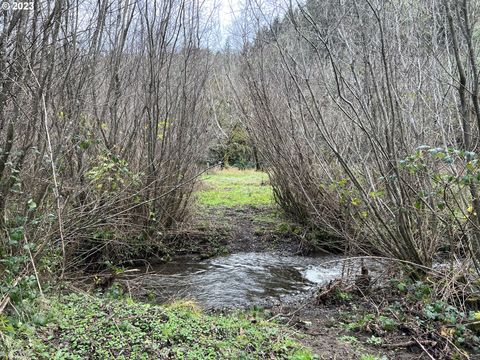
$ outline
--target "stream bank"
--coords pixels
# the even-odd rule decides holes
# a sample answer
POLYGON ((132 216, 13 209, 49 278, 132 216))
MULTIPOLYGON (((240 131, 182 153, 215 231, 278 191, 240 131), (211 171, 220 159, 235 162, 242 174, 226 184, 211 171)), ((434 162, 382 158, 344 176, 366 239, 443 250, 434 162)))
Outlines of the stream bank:
POLYGON ((136 293, 161 302, 177 298, 193 299, 212 313, 227 313, 239 308, 258 313, 295 331, 298 340, 313 351, 320 359, 451 359, 474 358, 480 342, 474 330, 465 325, 471 320, 463 311, 437 299, 434 280, 412 281, 401 274, 392 263, 367 263, 371 283, 364 289, 359 289, 356 282, 361 272, 362 260, 345 262, 340 254, 330 254, 321 247, 322 236, 289 221, 274 204, 266 174, 232 169, 207 175, 199 189, 199 206, 195 209, 193 227, 197 233, 208 234, 202 238, 215 240, 199 242, 203 247, 196 258, 176 259, 168 265, 152 266, 144 276, 126 280, 140 285, 142 291, 136 293), (166 284, 161 295, 154 291, 166 284))
MULTIPOLYGON (((371 314, 371 304, 367 299, 349 290, 334 290, 327 304, 317 301, 319 291, 341 277, 348 283, 360 273, 360 261, 344 262, 342 254, 329 254, 321 248, 314 246, 316 234, 309 233, 307 229, 286 219, 275 205, 266 174, 256 172, 231 169, 205 175, 197 191, 198 203, 186 228, 173 236, 178 250, 168 258, 168 262, 150 263, 138 268, 139 271, 121 275, 115 280, 126 292, 143 301, 159 303, 172 303, 179 299, 194 302, 211 314, 230 314, 240 309, 247 314, 277 322, 294 332, 296 339, 309 348, 321 359, 417 359, 425 356, 419 347, 387 347, 379 332, 362 334, 358 331, 353 335, 348 325, 355 322, 354 316, 359 313, 371 314)), ((385 264, 369 263, 369 269, 379 277, 390 277, 385 264)))
POLYGON ((114 320, 101 334, 106 342, 119 332, 125 341, 113 342, 112 357, 140 358, 143 350, 148 358, 175 359, 191 358, 196 359, 353 359, 368 360, 391 359, 466 359, 477 350, 479 342, 464 313, 439 300, 434 291, 435 278, 418 281, 404 280, 392 264, 346 259, 340 254, 328 254, 314 244, 318 234, 311 234, 299 225, 289 222, 274 205, 266 174, 233 170, 207 175, 198 191, 198 205, 192 213, 192 220, 175 233, 170 233, 164 246, 170 250, 165 257, 142 262, 140 266, 96 275, 97 279, 107 275, 110 282, 73 282, 67 291, 90 290, 78 296, 53 299, 48 306, 38 305, 34 307, 42 317, 36 330, 19 334, 28 343, 32 343, 31 335, 41 340, 35 350, 46 347, 47 359, 55 347, 67 346, 65 351, 77 351, 78 338, 82 338, 80 350, 85 353, 102 345, 95 340, 91 330, 97 319, 114 320), (367 267, 369 280, 367 286, 358 286, 362 265, 367 267), (166 315, 158 321, 147 316, 151 311, 166 315), (88 305, 87 309, 76 316, 75 308, 84 303, 88 305), (76 333, 76 323, 82 323, 83 334, 76 333), (58 313, 69 314, 66 321, 58 319, 58 313), (198 338, 202 339, 201 345, 195 345, 198 338), (55 339, 57 335, 61 337, 61 344, 55 339))

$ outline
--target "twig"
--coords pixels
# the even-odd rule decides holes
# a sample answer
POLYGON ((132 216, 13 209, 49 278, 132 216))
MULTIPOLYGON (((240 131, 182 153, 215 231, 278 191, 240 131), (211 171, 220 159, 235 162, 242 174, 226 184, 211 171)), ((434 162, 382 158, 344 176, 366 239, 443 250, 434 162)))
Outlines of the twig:
MULTIPOLYGON (((8 293, 4 295, 4 296, 0 302, 0 315, 4 310, 6 306, 7 306, 10 301, 10 294, 8 293)), ((27 265, 19 276, 17 276, 13 282, 11 287, 13 288, 16 287, 20 280, 26 275, 28 267, 28 263, 27 265)))
POLYGON ((424 269, 436 274, 441 275, 443 274, 441 272, 430 267, 415 263, 410 261, 381 256, 356 256, 354 257, 347 257, 340 259, 330 260, 322 263, 321 265, 323 266, 330 263, 343 262, 354 260, 368 259, 373 260, 382 260, 400 263, 424 269))
POLYGON ((28 252, 32 266, 35 276, 40 294, 42 298, 44 297, 38 273, 36 267, 33 255, 32 254, 29 244, 29 243, 25 234, 24 232, 24 239, 28 252))
POLYGON ((63 224, 61 214, 61 208, 60 197, 58 187, 55 164, 53 155, 53 151, 51 142, 50 133, 48 127, 48 114, 46 104, 45 96, 42 92, 42 102, 44 113, 44 122, 46 134, 47 143, 49 151, 52 172, 53 180, 53 190, 56 201, 56 205, 57 215, 59 227, 59 232, 61 241, 62 253, 62 260, 61 279, 64 275, 66 258, 65 241, 63 231, 63 224))
POLYGON ((298 312, 303 309, 308 305, 311 303, 309 302, 307 302, 295 310, 287 314, 285 314, 279 313, 272 317, 267 320, 268 321, 272 321, 277 318, 281 316, 290 317, 294 315, 298 312))
POLYGON ((430 359, 435 360, 435 359, 426 349, 419 340, 418 340, 414 337, 415 342, 419 345, 422 349, 430 358, 430 359))
POLYGON ((440 335, 443 338, 451 345, 457 350, 458 354, 461 354, 466 360, 470 359, 469 355, 463 350, 461 349, 453 342, 447 337, 440 335))
POLYGON ((389 344, 384 344, 380 346, 390 348, 404 347, 407 347, 418 344, 429 345, 435 346, 437 343, 436 341, 430 340, 421 340, 419 341, 415 339, 415 341, 408 341, 399 343, 389 344))

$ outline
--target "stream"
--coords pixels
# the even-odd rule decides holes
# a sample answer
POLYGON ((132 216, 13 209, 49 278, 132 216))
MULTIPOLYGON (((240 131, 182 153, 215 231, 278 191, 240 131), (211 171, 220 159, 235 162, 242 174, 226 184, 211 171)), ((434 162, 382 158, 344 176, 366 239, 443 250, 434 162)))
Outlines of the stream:
POLYGON ((307 293, 315 287, 326 283, 342 275, 342 256, 334 256, 308 257, 302 256, 285 256, 275 253, 238 253, 230 255, 217 257, 201 261, 185 258, 181 258, 149 268, 147 273, 145 268, 142 274, 136 273, 125 274, 124 277, 135 290, 145 296, 154 296, 157 302, 167 302, 176 299, 193 299, 205 308, 221 308, 244 307, 259 305, 263 306, 286 302, 300 301, 307 293))

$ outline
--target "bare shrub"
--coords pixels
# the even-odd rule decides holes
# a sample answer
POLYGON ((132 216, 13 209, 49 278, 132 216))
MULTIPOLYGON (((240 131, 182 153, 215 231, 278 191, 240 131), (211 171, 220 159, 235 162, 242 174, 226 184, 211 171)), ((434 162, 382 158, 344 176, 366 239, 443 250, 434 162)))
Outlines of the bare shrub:
POLYGON ((8 233, 10 228, 25 227, 25 233, 40 239, 52 238, 55 246, 60 245, 65 256, 77 254, 80 248, 90 253, 108 245, 106 255, 121 251, 123 244, 160 240, 164 230, 179 226, 187 214, 198 166, 207 118, 204 90, 209 68, 209 51, 203 46, 203 36, 209 31, 201 17, 206 13, 198 1, 172 0, 152 3, 148 1, 117 1, 103 0, 96 3, 34 2, 34 9, 29 11, 4 11, 0 25, 0 138, 2 143, 0 157, 0 216, 2 228, 8 233))
POLYGON ((272 183, 280 203, 289 211, 320 227, 341 235, 353 248, 430 266, 439 247, 449 244, 452 250, 459 247, 468 252, 478 234, 477 180, 466 180, 461 177, 470 171, 474 178, 478 172, 475 153, 478 128, 469 114, 477 115, 478 96, 467 99, 466 92, 476 93, 476 58, 468 53, 478 54, 472 28, 477 11, 476 5, 466 1, 453 5, 434 0, 420 3, 370 1, 362 2, 311 1, 287 7, 282 20, 270 18, 265 8, 252 1, 247 10, 251 19, 256 19, 257 35, 253 42, 246 38, 243 54, 243 94, 251 102, 244 114, 254 132, 261 151, 272 167, 272 183), (461 67, 467 67, 470 75, 462 77, 461 67))

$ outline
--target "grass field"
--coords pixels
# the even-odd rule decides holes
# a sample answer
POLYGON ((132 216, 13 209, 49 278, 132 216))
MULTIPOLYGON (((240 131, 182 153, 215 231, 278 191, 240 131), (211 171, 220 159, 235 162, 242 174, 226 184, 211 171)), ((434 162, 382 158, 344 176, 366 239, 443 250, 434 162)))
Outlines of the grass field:
POLYGON ((252 170, 241 170, 234 168, 230 168, 208 174, 202 177, 202 189, 198 191, 197 196, 198 200, 201 205, 234 207, 239 206, 256 206, 269 205, 273 204, 273 196, 271 187, 269 184, 269 179, 267 174, 263 172, 252 170))

